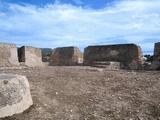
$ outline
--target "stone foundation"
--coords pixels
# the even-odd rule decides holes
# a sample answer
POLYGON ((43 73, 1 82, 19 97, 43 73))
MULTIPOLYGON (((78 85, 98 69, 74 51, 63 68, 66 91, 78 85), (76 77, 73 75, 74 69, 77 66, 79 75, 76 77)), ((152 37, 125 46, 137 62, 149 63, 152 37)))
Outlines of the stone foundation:
POLYGON ((110 61, 102 62, 100 61, 98 62, 99 61, 95 62, 92 64, 93 67, 104 68, 108 70, 119 70, 120 68, 120 62, 114 62, 110 61))

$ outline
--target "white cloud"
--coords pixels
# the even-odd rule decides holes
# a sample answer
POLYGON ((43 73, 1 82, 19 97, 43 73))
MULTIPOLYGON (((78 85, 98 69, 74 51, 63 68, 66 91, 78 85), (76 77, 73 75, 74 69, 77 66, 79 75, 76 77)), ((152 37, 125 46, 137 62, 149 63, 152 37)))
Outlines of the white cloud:
MULTIPOLYGON (((112 6, 97 10, 88 8, 76 7, 71 5, 65 4, 61 4, 57 2, 56 4, 51 4, 43 7, 39 7, 31 5, 22 5, 5 3, 5 10, 0 5, 0 35, 2 40, 9 42, 13 42, 19 44, 25 44, 42 47, 54 47, 61 46, 74 45, 78 46, 82 48, 88 45, 92 44, 96 44, 107 43, 105 44, 114 43, 136 43, 142 45, 144 51, 152 48, 147 46, 153 46, 154 42, 158 41, 160 38, 159 34, 160 28, 160 0, 136 0, 134 1, 130 0, 126 1, 117 2, 112 6)), ((81 2, 80 0, 76 2, 81 2)))

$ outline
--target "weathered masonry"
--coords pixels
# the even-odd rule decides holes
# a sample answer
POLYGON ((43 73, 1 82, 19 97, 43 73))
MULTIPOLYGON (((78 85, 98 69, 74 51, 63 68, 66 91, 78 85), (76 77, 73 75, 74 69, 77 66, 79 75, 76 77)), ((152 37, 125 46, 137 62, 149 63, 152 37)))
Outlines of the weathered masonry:
POLYGON ((154 61, 160 61, 160 42, 156 43, 155 42, 154 53, 154 61))
POLYGON ((7 67, 18 66, 19 65, 18 58, 17 50, 16 45, 12 44, 2 43, 0 43, 0 66, 3 67, 7 67))
POLYGON ((134 44, 118 44, 114 45, 110 45, 92 46, 88 46, 84 51, 84 65, 92 65, 96 62, 103 62, 107 61, 120 62, 121 66, 121 68, 130 69, 138 69, 140 68, 143 61, 142 59, 142 55, 141 48, 138 46, 134 44))
POLYGON ((18 53, 19 59, 20 62, 24 62, 24 65, 31 67, 36 67, 43 66, 42 57, 41 49, 28 46, 22 46, 22 47, 18 49, 18 53))
POLYGON ((81 64, 83 61, 83 55, 80 51, 79 48, 75 47, 63 47, 59 48, 55 48, 52 53, 50 60, 50 65, 67 65, 65 66, 77 65, 81 64))
POLYGON ((150 69, 154 69, 157 70, 155 69, 160 70, 160 42, 156 43, 155 42, 154 53, 153 59, 152 68, 150 69))
POLYGON ((31 97, 29 84, 27 78, 25 76, 9 74, 0 74, 0 118, 11 116, 18 113, 21 113, 27 109, 33 104, 32 97, 31 97))

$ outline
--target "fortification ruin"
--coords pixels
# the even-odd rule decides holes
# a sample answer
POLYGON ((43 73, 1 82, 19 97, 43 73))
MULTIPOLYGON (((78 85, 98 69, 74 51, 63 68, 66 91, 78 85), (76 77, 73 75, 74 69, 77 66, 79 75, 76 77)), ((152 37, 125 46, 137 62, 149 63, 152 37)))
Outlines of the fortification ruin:
POLYGON ((153 57, 154 61, 160 61, 160 42, 156 43, 155 42, 154 53, 154 59, 153 57))
POLYGON ((96 62, 104 62, 109 61, 116 62, 120 62, 120 64, 121 68, 128 69, 139 69, 143 61, 142 60, 142 55, 141 48, 138 46, 134 44, 118 44, 114 45, 108 45, 92 46, 88 46, 84 51, 84 65, 92 65, 96 62))
POLYGON ((160 70, 160 42, 156 43, 155 42, 154 51, 153 60, 152 64, 151 69, 155 69, 156 71, 156 69, 160 70))
POLYGON ((43 66, 42 57, 41 49, 28 46, 22 46, 22 47, 18 49, 19 62, 24 62, 25 65, 31 67, 36 67, 43 66))
POLYGON ((80 51, 79 48, 75 47, 62 47, 58 48, 55 48, 52 53, 50 60, 50 65, 64 65, 68 66, 73 65, 77 65, 83 63, 83 55, 80 51))
POLYGON ((12 44, 2 43, 0 43, 0 67, 5 67, 18 66, 19 65, 18 58, 17 50, 16 45, 12 44))

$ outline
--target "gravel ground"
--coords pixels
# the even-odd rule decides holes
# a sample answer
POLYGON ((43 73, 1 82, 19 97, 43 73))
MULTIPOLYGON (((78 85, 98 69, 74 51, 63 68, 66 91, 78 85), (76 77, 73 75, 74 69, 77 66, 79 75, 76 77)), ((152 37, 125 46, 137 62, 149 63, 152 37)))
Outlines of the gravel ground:
POLYGON ((80 66, 82 67, 55 67, 37 68, 5 69, 0 69, 0 73, 11 73, 23 75, 26 75, 29 81, 32 96, 34 105, 27 110, 23 113, 15 115, 14 116, 1 119, 2 120, 160 120, 160 71, 124 71, 126 70, 108 71, 109 70, 80 66))

